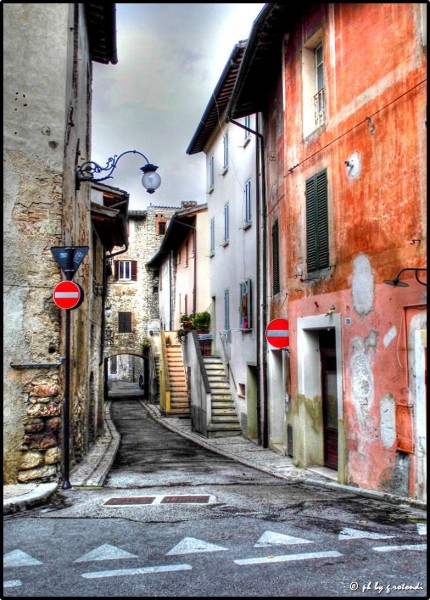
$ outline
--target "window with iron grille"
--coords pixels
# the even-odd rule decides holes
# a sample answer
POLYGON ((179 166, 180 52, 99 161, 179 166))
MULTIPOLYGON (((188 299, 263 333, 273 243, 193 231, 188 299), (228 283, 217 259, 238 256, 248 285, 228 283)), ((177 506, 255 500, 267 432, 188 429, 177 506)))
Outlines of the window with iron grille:
POLYGON ((272 226, 272 279, 273 293, 274 295, 280 292, 280 280, 279 257, 279 223, 277 218, 272 226))
POLYGON ((328 194, 327 171, 325 170, 306 180, 306 232, 307 240, 306 244, 307 250, 307 271, 312 272, 329 266, 329 241, 328 218, 328 194))
POLYGON ((118 333, 132 333, 132 313, 130 312, 119 312, 118 315, 118 333))

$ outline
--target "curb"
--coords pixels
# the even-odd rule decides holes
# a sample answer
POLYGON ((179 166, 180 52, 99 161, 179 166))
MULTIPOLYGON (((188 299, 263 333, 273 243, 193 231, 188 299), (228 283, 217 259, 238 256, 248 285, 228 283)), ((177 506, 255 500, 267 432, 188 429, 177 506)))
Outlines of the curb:
POLYGON ((74 468, 70 478, 73 479, 72 487, 102 487, 115 458, 120 442, 121 437, 114 424, 111 417, 111 401, 105 401, 105 417, 104 422, 106 432, 94 445, 82 463, 74 468))
POLYGON ((14 513, 19 511, 23 511, 27 509, 47 502, 52 495, 58 490, 58 482, 51 483, 39 484, 34 490, 22 495, 3 500, 3 515, 14 513))
POLYGON ((293 481, 324 488, 342 491, 398 505, 406 505, 423 510, 427 510, 427 503, 422 501, 411 498, 397 496, 392 494, 359 488, 331 481, 319 479, 315 479, 306 476, 300 477, 294 477, 275 472, 271 469, 248 461, 234 454, 212 446, 211 444, 194 436, 178 428, 159 415, 157 409, 144 403, 145 402, 139 401, 141 405, 145 408, 152 418, 165 427, 214 452, 232 459, 245 465, 284 480, 293 481))

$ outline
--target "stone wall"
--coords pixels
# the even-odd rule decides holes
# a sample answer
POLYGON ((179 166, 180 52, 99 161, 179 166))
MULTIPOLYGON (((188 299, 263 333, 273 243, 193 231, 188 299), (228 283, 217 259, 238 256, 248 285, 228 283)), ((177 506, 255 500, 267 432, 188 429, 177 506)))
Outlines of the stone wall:
POLYGON ((151 205, 144 211, 129 211, 129 247, 127 251, 112 258, 112 269, 113 275, 109 278, 106 304, 111 310, 111 314, 106 320, 106 325, 112 330, 112 344, 106 349, 109 356, 117 354, 142 354, 142 343, 150 343, 150 339, 156 336, 157 324, 159 317, 158 294, 156 290, 158 286, 158 279, 151 270, 146 267, 146 263, 158 250, 164 238, 159 232, 158 224, 167 220, 177 211, 179 207, 160 207, 151 205), (137 280, 115 281, 115 261, 137 261, 137 280), (119 312, 132 312, 132 333, 118 333, 119 312), (150 331, 154 333, 152 337, 150 331))

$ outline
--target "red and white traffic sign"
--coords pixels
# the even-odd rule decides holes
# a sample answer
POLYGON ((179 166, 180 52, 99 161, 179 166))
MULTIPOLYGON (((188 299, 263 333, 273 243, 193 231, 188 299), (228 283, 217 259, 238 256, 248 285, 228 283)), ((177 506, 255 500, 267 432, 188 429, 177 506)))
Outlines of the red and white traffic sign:
POLYGON ((269 343, 273 346, 279 349, 287 348, 289 345, 289 324, 288 320, 279 318, 271 321, 268 325, 266 329, 266 338, 269 343))
POLYGON ((83 290, 81 286, 72 281, 62 281, 54 287, 53 298, 54 302, 59 308, 66 309, 73 309, 78 307, 81 303, 83 299, 83 290))

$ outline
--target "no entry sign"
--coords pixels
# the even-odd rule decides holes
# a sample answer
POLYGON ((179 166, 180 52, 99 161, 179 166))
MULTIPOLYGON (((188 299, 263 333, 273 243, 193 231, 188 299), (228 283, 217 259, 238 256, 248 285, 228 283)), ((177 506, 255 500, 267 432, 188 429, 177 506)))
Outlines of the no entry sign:
POLYGON ((287 348, 289 345, 289 324, 288 320, 279 318, 271 321, 268 325, 266 329, 266 338, 269 343, 273 346, 279 349, 287 348))
POLYGON ((72 281, 63 281, 54 288, 53 297, 54 302, 59 308, 66 309, 75 309, 82 303, 84 295, 82 287, 78 284, 72 281))

